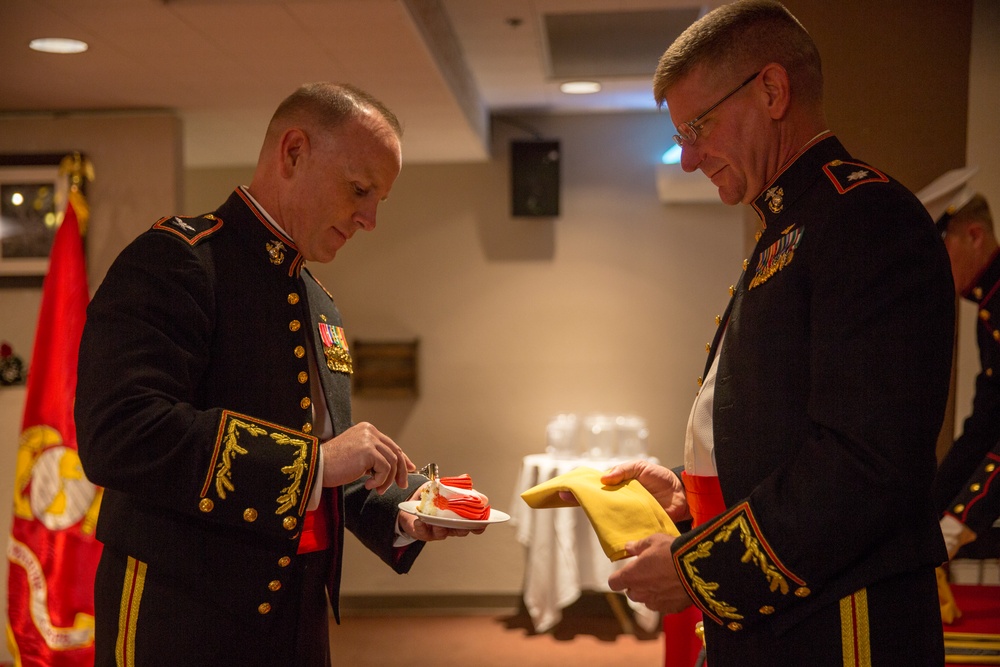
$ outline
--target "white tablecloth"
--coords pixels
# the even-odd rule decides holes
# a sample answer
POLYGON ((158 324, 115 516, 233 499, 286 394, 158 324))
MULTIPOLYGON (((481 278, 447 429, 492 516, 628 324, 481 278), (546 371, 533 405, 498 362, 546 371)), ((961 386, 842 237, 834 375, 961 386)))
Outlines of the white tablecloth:
MULTIPOLYGON (((542 482, 581 466, 604 470, 626 459, 595 460, 587 458, 557 459, 544 453, 524 457, 510 508, 511 522, 517 530, 517 540, 527 548, 523 591, 523 599, 537 631, 544 632, 556 625, 562 617, 562 610, 577 600, 583 590, 611 592, 606 580, 613 572, 627 563, 628 558, 612 563, 605 554, 589 521, 580 507, 533 510, 519 497, 522 492, 542 482)), ((659 626, 660 614, 628 599, 638 624, 650 633, 659 626)))

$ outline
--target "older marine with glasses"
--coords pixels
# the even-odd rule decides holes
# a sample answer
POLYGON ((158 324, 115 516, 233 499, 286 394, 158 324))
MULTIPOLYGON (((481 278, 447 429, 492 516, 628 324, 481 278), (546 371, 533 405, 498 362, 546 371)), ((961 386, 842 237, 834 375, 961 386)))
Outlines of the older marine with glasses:
POLYGON ((728 99, 755 79, 760 74, 762 70, 760 70, 750 76, 724 96, 700 115, 690 121, 681 124, 676 128, 678 133, 673 135, 673 140, 681 147, 689 146, 694 144, 699 136, 698 132, 700 127, 699 122, 728 99))

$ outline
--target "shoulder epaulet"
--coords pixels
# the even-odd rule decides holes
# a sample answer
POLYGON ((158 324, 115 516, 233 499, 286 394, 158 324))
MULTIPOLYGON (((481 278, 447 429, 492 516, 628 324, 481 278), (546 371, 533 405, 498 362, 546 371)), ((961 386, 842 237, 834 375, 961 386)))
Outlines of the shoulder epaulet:
POLYGON ((183 239, 191 246, 196 245, 223 227, 223 220, 211 214, 195 217, 177 216, 162 218, 153 225, 153 229, 169 232, 183 239))
POLYGON ((841 195, 860 185, 868 183, 886 183, 890 180, 885 174, 870 166, 862 163, 835 160, 823 166, 823 170, 841 195))

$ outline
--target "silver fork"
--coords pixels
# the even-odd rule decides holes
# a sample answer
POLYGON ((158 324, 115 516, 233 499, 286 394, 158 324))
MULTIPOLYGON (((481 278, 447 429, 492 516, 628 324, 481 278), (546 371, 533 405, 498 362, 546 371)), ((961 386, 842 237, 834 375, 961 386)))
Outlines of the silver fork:
POLYGON ((427 477, 431 480, 435 480, 439 477, 438 467, 436 463, 428 463, 416 472, 427 477))

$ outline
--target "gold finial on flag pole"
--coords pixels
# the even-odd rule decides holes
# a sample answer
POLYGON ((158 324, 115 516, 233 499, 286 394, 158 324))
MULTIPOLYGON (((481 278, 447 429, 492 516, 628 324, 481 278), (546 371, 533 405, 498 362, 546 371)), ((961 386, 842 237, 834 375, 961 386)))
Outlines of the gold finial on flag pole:
POLYGON ((86 156, 75 150, 74 152, 66 155, 60 162, 59 173, 67 177, 69 187, 68 198, 73 207, 78 219, 81 235, 85 235, 89 218, 89 208, 84 193, 86 183, 94 181, 94 171, 92 163, 86 156))

